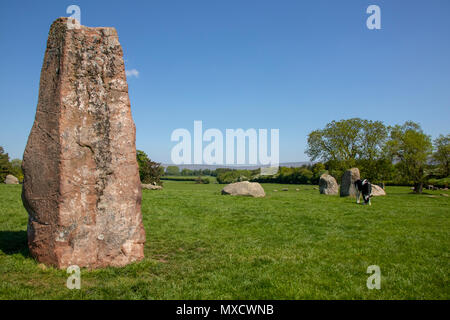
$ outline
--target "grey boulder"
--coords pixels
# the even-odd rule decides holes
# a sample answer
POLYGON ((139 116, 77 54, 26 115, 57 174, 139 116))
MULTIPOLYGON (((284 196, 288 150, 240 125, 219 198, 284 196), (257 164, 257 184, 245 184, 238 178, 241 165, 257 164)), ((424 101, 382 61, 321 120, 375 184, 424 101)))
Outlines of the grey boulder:
POLYGON ((254 182, 242 181, 244 182, 240 182, 232 183, 226 186, 222 189, 222 194, 224 195, 243 196, 260 197, 264 197, 265 195, 264 189, 262 187, 259 183, 254 182))
POLYGON ((19 180, 15 176, 8 174, 5 179, 5 184, 19 184, 19 180))
POLYGON ((335 178, 332 176, 328 174, 322 174, 319 181, 319 188, 320 194, 331 195, 337 195, 338 193, 339 187, 337 182, 335 178))
POLYGON ((360 172, 358 168, 352 168, 348 170, 343 174, 342 179, 340 191, 340 196, 343 197, 349 196, 354 197, 356 197, 356 189, 354 184, 356 180, 360 179, 360 172))
POLYGON ((151 190, 162 190, 163 188, 162 186, 151 184, 141 184, 142 188, 142 189, 151 190))
POLYGON ((377 185, 373 184, 372 187, 372 191, 371 195, 374 196, 385 196, 386 194, 385 190, 381 187, 377 185))

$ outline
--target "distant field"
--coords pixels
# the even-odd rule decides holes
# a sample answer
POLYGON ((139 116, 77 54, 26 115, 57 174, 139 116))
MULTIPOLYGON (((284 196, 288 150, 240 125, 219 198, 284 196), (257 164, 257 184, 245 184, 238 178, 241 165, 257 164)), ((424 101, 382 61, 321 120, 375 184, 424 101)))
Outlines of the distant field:
POLYGON ((373 198, 373 206, 356 205, 352 199, 321 195, 311 186, 262 184, 268 196, 261 199, 223 196, 219 193, 223 185, 165 181, 163 191, 144 190, 142 208, 147 236, 144 261, 121 268, 81 272, 81 290, 68 290, 65 285, 68 274, 64 271, 40 266, 29 256, 26 243, 27 215, 20 200, 21 186, 0 185, 0 299, 332 299, 449 299, 450 199, 439 195, 444 191, 429 191, 423 195, 413 195, 407 187, 387 187, 388 197, 373 198), (382 275, 381 290, 369 290, 366 286, 368 265, 380 265, 382 275), (283 187, 290 188, 287 192, 280 191, 283 187))
MULTIPOLYGON (((161 180, 182 181, 196 181, 198 178, 198 176, 163 176, 162 175, 161 180)), ((216 177, 212 176, 201 176, 202 179, 209 179, 210 181, 210 183, 217 183, 217 181, 216 177)))

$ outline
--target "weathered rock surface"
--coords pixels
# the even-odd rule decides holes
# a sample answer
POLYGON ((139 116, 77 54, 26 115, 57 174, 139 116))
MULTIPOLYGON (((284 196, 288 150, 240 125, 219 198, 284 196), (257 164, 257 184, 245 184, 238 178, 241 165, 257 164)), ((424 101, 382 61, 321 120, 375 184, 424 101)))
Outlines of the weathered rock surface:
POLYGON ((372 184, 372 196, 385 196, 386 194, 385 190, 381 187, 378 185, 372 184))
POLYGON ((360 173, 358 168, 352 168, 348 170, 343 174, 342 179, 340 190, 340 196, 343 197, 349 196, 354 197, 356 197, 356 189, 354 183, 356 180, 360 179, 360 173))
POLYGON ((141 209, 141 187, 136 159, 135 138, 135 126, 132 118, 123 59, 123 54, 115 28, 90 28, 83 26, 77 29, 67 29, 67 18, 59 18, 51 25, 41 74, 38 104, 34 123, 29 136, 23 159, 24 180, 22 198, 29 215, 28 228, 28 243, 31 254, 41 263, 62 268, 72 265, 91 268, 111 266, 121 266, 144 258, 145 231, 143 227, 141 209))
POLYGON ((162 186, 151 184, 142 184, 142 189, 153 190, 162 190, 163 188, 162 186))
POLYGON ((5 178, 5 184, 19 184, 19 182, 18 178, 12 175, 8 174, 5 178))
POLYGON ((265 193, 263 188, 259 183, 255 182, 254 182, 242 181, 244 182, 240 182, 232 183, 226 186, 222 189, 222 194, 228 195, 239 196, 265 197, 265 193))
POLYGON ((339 186, 335 178, 332 176, 325 173, 321 175, 319 182, 319 188, 320 194, 331 195, 337 195, 339 190, 339 186))

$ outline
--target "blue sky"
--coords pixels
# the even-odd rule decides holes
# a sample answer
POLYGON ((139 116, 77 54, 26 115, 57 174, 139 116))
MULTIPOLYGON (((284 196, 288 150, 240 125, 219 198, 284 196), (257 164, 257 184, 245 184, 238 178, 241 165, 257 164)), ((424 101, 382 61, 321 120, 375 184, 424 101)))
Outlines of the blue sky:
POLYGON ((190 0, 127 1, 0 1, 0 43, 1 47, 0 72, 0 143, 13 158, 21 158, 34 118, 37 103, 39 80, 49 27, 58 16, 68 16, 65 9, 73 3, 81 7, 81 24, 88 26, 115 26, 124 50, 126 70, 138 70, 138 76, 127 77, 133 116, 137 127, 137 148, 146 151, 153 160, 170 163, 170 152, 175 143, 169 140, 173 129, 185 128, 193 132, 193 120, 202 120, 204 129, 275 128, 280 130, 280 162, 308 160, 305 151, 307 134, 333 120, 358 117, 394 124, 412 120, 420 123, 425 131, 433 137, 449 133, 450 111, 450 0, 410 1, 345 0, 341 1, 190 0), (381 30, 369 30, 366 26, 366 9, 371 3, 381 7, 381 30))

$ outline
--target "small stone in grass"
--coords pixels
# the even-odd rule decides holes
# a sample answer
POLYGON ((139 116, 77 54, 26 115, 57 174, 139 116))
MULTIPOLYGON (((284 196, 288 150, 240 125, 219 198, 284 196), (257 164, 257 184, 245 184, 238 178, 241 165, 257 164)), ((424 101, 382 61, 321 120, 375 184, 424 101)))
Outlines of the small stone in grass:
POLYGON ((47 266, 45 264, 41 263, 37 265, 38 268, 42 270, 46 270, 47 268, 47 266))

